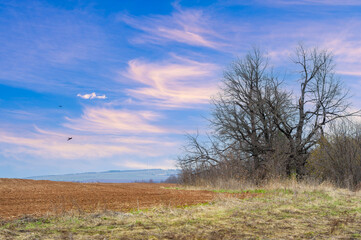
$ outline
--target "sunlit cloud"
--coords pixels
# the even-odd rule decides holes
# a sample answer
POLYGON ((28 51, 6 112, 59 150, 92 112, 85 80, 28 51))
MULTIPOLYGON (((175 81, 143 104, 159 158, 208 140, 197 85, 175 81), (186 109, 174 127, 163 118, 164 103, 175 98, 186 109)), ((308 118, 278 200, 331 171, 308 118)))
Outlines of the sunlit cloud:
POLYGON ((169 129, 163 128, 150 123, 155 121, 161 118, 162 116, 154 112, 150 111, 122 110, 112 109, 108 108, 90 107, 86 107, 83 112, 82 116, 79 118, 67 118, 67 123, 64 124, 65 127, 76 130, 81 131, 97 133, 115 134, 134 133, 132 134, 147 133, 165 133, 170 131, 169 129))
MULTIPOLYGON (((163 115, 150 111, 123 110, 97 107, 85 107, 83 114, 80 118, 66 118, 66 121, 60 129, 52 130, 35 126, 32 132, 29 128, 23 128, 22 131, 16 131, 22 126, 14 125, 8 125, 7 129, 0 129, 0 155, 8 159, 17 159, 18 163, 22 163, 34 166, 40 165, 59 169, 63 167, 64 161, 68 164, 82 168, 81 166, 98 166, 101 161, 105 169, 113 168, 131 168, 132 164, 139 164, 147 158, 155 158, 149 165, 152 168, 173 168, 176 166, 169 164, 165 165, 162 159, 167 158, 178 151, 180 143, 177 137, 170 137, 169 134, 174 134, 178 135, 180 131, 164 127, 164 124, 159 124, 158 121, 164 119, 163 115), (72 139, 67 141, 70 136, 72 139)), ((10 161, 9 164, 17 166, 10 161)))
POLYGON ((129 95, 135 98, 140 99, 145 103, 166 107, 175 108, 186 108, 193 107, 197 104, 205 104, 209 103, 210 97, 217 92, 217 84, 218 80, 217 75, 218 66, 210 63, 203 63, 186 59, 177 58, 175 62, 174 59, 161 62, 150 62, 139 59, 135 59, 128 62, 128 68, 124 76, 131 79, 139 83, 143 86, 136 88, 128 89, 129 95))
POLYGON ((1 132, 2 138, 0 139, 0 143, 10 144, 9 147, 1 149, 2 153, 6 153, 8 155, 12 155, 16 156, 22 154, 27 154, 47 159, 74 159, 87 158, 92 159, 108 157, 117 154, 121 154, 134 152, 130 147, 102 144, 98 142, 89 142, 85 141, 85 137, 74 135, 72 141, 65 141, 69 135, 65 136, 55 136, 48 134, 37 133, 26 137, 20 136, 17 134, 5 132, 1 132))
POLYGON ((94 91, 93 93, 81 95, 82 94, 77 94, 77 96, 83 99, 105 99, 107 98, 106 95, 96 95, 96 94, 94 91))
MULTIPOLYGON (((18 133, 0 129, 0 133, 2 137, 0 141, 1 146, 7 146, 0 148, 0 154, 16 158, 25 154, 29 156, 36 157, 49 161, 57 161, 57 159, 69 160, 80 159, 83 161, 97 161, 101 159, 117 156, 131 155, 135 158, 140 157, 154 157, 161 156, 176 150, 178 143, 167 138, 146 137, 124 136, 100 135, 87 133, 83 135, 71 133, 71 131, 64 133, 57 131, 52 131, 41 129, 36 127, 34 132, 28 132, 22 135, 18 133), (71 136, 73 140, 67 141, 68 136, 71 136)), ((119 164, 124 162, 119 161, 119 164)))
POLYGON ((134 17, 127 15, 119 15, 118 20, 124 22, 134 28, 145 32, 141 36, 131 40, 135 43, 139 43, 150 42, 156 44, 161 44, 165 41, 172 41, 186 44, 194 46, 199 46, 213 48, 218 48, 225 45, 220 40, 222 37, 216 31, 212 29, 213 24, 208 16, 201 10, 190 9, 184 10, 179 5, 175 5, 175 11, 170 15, 158 15, 143 17, 134 17))

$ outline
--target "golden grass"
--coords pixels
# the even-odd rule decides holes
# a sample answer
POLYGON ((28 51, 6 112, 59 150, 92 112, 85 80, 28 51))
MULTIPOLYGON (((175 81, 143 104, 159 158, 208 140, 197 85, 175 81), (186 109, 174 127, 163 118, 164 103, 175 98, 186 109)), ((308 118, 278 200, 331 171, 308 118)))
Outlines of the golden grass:
MULTIPOLYGON (((361 191, 353 192, 343 189, 334 188, 331 184, 322 184, 298 183, 294 180, 269 182, 261 188, 238 186, 233 186, 232 191, 256 190, 261 193, 257 197, 241 199, 220 193, 211 203, 179 208, 172 208, 165 206, 127 213, 104 211, 93 213, 70 212, 61 216, 50 216, 42 218, 24 218, 19 220, 2 223, 0 227, 0 239, 361 239, 361 191)), ((216 190, 209 186, 201 189, 216 190)), ((190 190, 196 187, 183 187, 190 190)), ((217 188, 218 193, 223 189, 217 188)))

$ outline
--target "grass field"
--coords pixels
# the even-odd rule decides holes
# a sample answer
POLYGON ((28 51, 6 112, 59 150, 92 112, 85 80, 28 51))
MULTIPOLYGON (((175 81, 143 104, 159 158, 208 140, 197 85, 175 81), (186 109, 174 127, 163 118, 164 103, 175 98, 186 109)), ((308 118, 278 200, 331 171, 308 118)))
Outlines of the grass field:
MULTIPOLYGON (((25 216, 15 220, 2 221, 0 227, 0 239, 361 239, 361 191, 353 192, 322 185, 315 186, 291 182, 278 184, 270 184, 262 188, 252 189, 235 189, 229 190, 223 189, 201 188, 218 193, 213 201, 197 205, 178 207, 161 206, 128 212, 118 212, 105 210, 89 213, 75 210, 61 214, 38 217, 25 216)), ((178 187, 192 192, 197 188, 185 187, 178 187)))

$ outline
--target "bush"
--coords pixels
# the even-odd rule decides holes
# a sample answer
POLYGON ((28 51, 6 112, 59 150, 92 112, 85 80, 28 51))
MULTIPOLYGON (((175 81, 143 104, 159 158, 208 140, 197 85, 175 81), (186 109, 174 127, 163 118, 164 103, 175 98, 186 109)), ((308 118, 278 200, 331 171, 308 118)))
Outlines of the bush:
POLYGON ((310 176, 315 177, 321 180, 328 180, 340 187, 346 187, 355 190, 361 187, 361 125, 344 122, 330 126, 330 134, 320 139, 318 145, 311 154, 307 164, 310 176))

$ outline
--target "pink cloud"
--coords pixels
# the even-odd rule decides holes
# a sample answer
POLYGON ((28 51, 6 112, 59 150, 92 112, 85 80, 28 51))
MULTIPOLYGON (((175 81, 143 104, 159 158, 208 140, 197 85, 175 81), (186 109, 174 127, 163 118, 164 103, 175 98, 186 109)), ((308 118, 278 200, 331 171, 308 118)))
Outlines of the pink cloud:
POLYGON ((113 165, 117 165, 121 167, 125 167, 133 169, 147 169, 151 168, 164 169, 170 169, 175 167, 176 161, 174 160, 166 160, 160 161, 160 162, 155 164, 153 163, 147 163, 134 161, 126 160, 121 163, 122 164, 116 163, 113 165))
MULTIPOLYGON (((361 38, 360 36, 354 34, 351 28, 343 30, 342 34, 336 34, 329 40, 325 40, 323 44, 324 47, 331 50, 335 56, 337 61, 336 69, 338 74, 357 76, 361 76, 361 73, 359 67, 361 63, 361 48, 360 44, 361 38)), ((357 24, 357 26, 353 25, 354 29, 359 28, 361 24, 357 24)))
POLYGON ((190 107, 195 104, 205 104, 209 103, 210 97, 217 92, 217 84, 216 71, 220 68, 213 64, 187 60, 178 58, 176 62, 172 61, 157 62, 153 63, 137 59, 132 60, 128 62, 128 67, 127 71, 124 75, 129 78, 143 85, 144 86, 133 89, 128 89, 129 95, 142 101, 164 107, 177 108, 181 107, 185 108, 190 107))
MULTIPOLYGON (((56 131, 43 130, 36 127, 34 132, 18 133, 0 129, 1 138, 0 142, 4 147, 0 148, 0 154, 10 157, 18 158, 24 155, 28 156, 37 157, 50 161, 60 159, 65 160, 63 161, 78 159, 91 162, 106 158, 117 156, 122 156, 131 154, 134 158, 141 157, 153 157, 162 156, 174 152, 177 148, 177 143, 167 138, 148 137, 142 136, 143 137, 127 136, 101 135, 88 133, 84 134, 73 134, 75 132, 63 130, 67 133, 56 131), (69 136, 73 138, 71 141, 66 141, 69 136)), ((23 162, 27 159, 21 159, 23 162)))
POLYGON ((18 156, 22 153, 49 159, 77 159, 84 158, 93 159, 111 156, 115 154, 122 154, 135 152, 129 147, 103 144, 90 141, 86 142, 84 137, 76 135, 72 135, 73 139, 71 142, 66 141, 68 135, 66 136, 57 136, 49 134, 36 133, 26 137, 22 137, 17 134, 6 132, 1 132, 2 137, 0 140, 1 143, 5 143, 11 146, 2 150, 8 155, 18 156))
POLYGON ((157 120, 162 116, 158 114, 150 111, 121 110, 118 110, 109 108, 87 107, 83 112, 82 117, 75 119, 67 118, 67 123, 64 124, 65 127, 76 130, 80 131, 97 133, 110 134, 120 134, 129 133, 135 134, 144 133, 166 133, 171 130, 148 123, 157 120))

